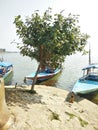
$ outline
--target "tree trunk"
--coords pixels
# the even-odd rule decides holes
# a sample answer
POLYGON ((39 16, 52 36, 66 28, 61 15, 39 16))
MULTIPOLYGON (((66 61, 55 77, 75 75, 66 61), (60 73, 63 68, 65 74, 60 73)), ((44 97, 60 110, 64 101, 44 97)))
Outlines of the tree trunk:
POLYGON ((41 69, 42 72, 45 68, 45 64, 43 63, 44 53, 43 55, 44 46, 42 45, 40 46, 39 47, 39 64, 35 75, 34 79, 32 83, 31 90, 31 92, 34 92, 34 86, 37 80, 37 75, 40 69, 41 69))
POLYGON ((34 86, 37 80, 37 75, 40 69, 40 64, 39 64, 35 75, 34 79, 32 83, 31 89, 32 93, 34 90, 34 86))

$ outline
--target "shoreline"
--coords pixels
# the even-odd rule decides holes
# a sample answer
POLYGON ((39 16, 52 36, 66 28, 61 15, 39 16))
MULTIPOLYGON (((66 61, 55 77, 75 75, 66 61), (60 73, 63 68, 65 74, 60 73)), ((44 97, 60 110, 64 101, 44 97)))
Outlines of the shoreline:
POLYGON ((9 130, 21 130, 19 129, 26 130, 52 130, 76 130, 74 129, 85 130, 87 129, 92 130, 97 130, 98 128, 98 105, 97 105, 86 99, 79 97, 77 99, 74 103, 69 103, 68 100, 69 96, 69 92, 65 90, 62 90, 62 89, 49 86, 41 85, 35 85, 35 89, 33 89, 37 92, 34 94, 27 93, 29 92, 27 91, 31 89, 30 88, 29 86, 21 88, 23 87, 17 87, 15 90, 15 86, 5 86, 6 98, 7 105, 11 115, 13 122, 10 127, 9 130))

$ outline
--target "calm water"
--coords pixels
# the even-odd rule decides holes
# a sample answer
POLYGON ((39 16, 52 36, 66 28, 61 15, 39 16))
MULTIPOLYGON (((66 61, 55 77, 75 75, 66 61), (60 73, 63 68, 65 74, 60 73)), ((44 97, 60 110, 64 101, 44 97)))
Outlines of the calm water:
MULTIPOLYGON (((71 56, 66 57, 65 62, 63 64, 63 70, 59 77, 57 81, 54 85, 55 87, 63 89, 70 91, 72 88, 77 79, 81 77, 82 75, 82 68, 86 66, 87 64, 88 66, 88 55, 83 56, 79 53, 71 56)), ((37 67, 38 64, 37 64, 36 60, 32 60, 28 57, 24 57, 18 53, 2 53, 4 54, 0 54, 0 59, 3 55, 4 60, 12 63, 14 67, 14 74, 12 82, 13 85, 15 85, 16 81, 19 85, 23 85, 24 83, 23 81, 25 76, 29 74, 34 71, 36 71, 37 67)), ((98 95, 97 93, 96 97, 93 95, 88 95, 86 98, 96 103, 97 105, 98 103, 98 95), (93 96, 92 97, 92 98, 89 97, 93 96)), ((97 62, 98 64, 97 59, 98 55, 96 54, 92 56, 92 63, 96 63, 97 62)))
MULTIPOLYGON (((88 55, 84 56, 83 56, 80 54, 76 54, 71 56, 66 57, 65 62, 63 64, 63 70, 56 83, 55 86, 62 89, 69 90, 71 89, 78 78, 82 76, 82 72, 81 70, 84 66, 88 65, 88 55)), ((37 67, 38 64, 37 64, 36 60, 32 60, 28 57, 24 57, 18 53, 5 53, 0 56, 3 56, 4 60, 12 63, 14 67, 14 74, 12 84, 15 84, 17 82, 19 84, 23 84, 23 81, 24 77, 34 71, 36 71, 37 67)))

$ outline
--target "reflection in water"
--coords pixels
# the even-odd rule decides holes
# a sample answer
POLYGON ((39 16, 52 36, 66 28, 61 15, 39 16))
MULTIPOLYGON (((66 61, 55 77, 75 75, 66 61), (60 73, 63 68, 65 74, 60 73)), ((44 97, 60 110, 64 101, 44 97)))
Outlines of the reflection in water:
POLYGON ((83 95, 79 94, 79 96, 86 98, 91 101, 97 104, 98 104, 98 91, 95 91, 95 92, 83 95))

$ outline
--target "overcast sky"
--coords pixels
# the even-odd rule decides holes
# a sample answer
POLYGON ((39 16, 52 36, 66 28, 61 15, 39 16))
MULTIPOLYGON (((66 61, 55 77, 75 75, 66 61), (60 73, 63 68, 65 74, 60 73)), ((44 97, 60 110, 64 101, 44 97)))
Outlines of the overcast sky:
POLYGON ((0 0, 0 48, 4 48, 8 51, 16 51, 17 49, 15 44, 11 44, 10 42, 14 39, 18 42, 19 40, 17 36, 16 35, 16 31, 15 26, 13 23, 15 16, 20 15, 23 17, 30 16, 36 10, 40 10, 38 11, 42 13, 44 12, 49 8, 47 7, 51 7, 53 12, 55 13, 59 13, 60 11, 65 10, 63 14, 67 16, 67 14, 71 13, 72 14, 78 14, 80 15, 79 20, 79 24, 81 28, 81 32, 89 34, 91 37, 89 40, 89 41, 94 49, 98 50, 98 12, 98 0, 0 0))

